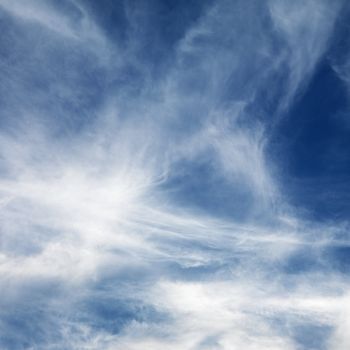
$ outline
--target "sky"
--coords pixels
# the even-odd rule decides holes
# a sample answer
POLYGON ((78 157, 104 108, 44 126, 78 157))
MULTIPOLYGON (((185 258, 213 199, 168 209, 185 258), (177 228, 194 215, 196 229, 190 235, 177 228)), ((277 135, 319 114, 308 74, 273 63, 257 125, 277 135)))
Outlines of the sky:
POLYGON ((349 350, 350 342, 350 7, 348 0, 59 0, 0 0, 0 350, 349 350))

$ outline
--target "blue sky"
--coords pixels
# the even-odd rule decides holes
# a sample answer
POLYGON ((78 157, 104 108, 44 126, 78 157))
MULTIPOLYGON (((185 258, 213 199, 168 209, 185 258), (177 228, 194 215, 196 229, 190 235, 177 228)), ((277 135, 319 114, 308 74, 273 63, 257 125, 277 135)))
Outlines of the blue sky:
POLYGON ((349 34, 350 6, 346 0, 193 0, 189 1, 31 0, 0 0, 0 349, 193 350, 346 350, 350 348, 350 281, 350 242, 349 238, 350 194, 350 51, 349 34))

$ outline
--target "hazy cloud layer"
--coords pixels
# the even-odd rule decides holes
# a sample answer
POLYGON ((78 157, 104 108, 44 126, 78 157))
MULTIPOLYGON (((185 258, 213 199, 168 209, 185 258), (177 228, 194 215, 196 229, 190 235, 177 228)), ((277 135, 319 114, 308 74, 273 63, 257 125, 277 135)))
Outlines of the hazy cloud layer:
POLYGON ((4 349, 245 349, 249 350, 348 349, 350 316, 348 269, 349 265, 348 220, 318 221, 308 217, 290 201, 288 189, 292 187, 283 167, 283 153, 275 154, 274 143, 282 120, 293 117, 290 113, 327 57, 331 68, 349 91, 348 52, 330 58, 329 51, 344 22, 346 3, 341 1, 181 1, 177 2, 153 1, 96 2, 90 1, 0 1, 1 36, 0 41, 0 223, 0 347, 4 349))

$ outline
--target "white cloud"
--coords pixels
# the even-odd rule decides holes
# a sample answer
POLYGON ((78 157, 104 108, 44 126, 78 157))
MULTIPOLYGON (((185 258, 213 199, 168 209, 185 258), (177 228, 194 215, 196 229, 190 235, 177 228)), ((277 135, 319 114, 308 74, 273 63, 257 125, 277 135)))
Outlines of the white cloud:
MULTIPOLYGON (((275 325, 279 318, 287 319, 291 329, 307 321, 317 326, 337 327, 331 346, 345 349, 348 315, 340 307, 346 302, 347 282, 331 271, 289 274, 284 270, 289 258, 303 249, 333 246, 337 240, 321 231, 337 229, 312 223, 308 225, 288 211, 278 184, 271 171, 271 162, 265 148, 271 124, 276 121, 281 109, 270 116, 257 107, 262 90, 272 88, 281 79, 286 65, 290 74, 281 91, 271 91, 271 95, 283 93, 281 108, 286 108, 311 74, 327 46, 338 7, 326 2, 309 1, 295 4, 279 1, 269 1, 268 6, 226 1, 216 3, 190 28, 174 47, 174 59, 161 78, 153 78, 142 58, 133 56, 140 46, 137 30, 131 30, 128 43, 115 63, 112 58, 120 48, 118 43, 106 39, 97 25, 77 3, 69 2, 80 19, 76 25, 72 13, 62 13, 45 2, 13 2, 1 0, 0 5, 19 21, 39 24, 40 29, 79 43, 77 47, 88 48, 86 55, 101 57, 107 52, 99 50, 106 44, 109 60, 94 61, 112 82, 129 63, 142 76, 138 95, 109 84, 101 105, 90 112, 96 117, 78 132, 57 135, 55 125, 40 124, 35 105, 24 105, 22 110, 31 122, 23 125, 15 120, 0 136, 1 175, 0 180, 1 240, 0 273, 4 299, 16 306, 26 291, 23 286, 43 288, 40 283, 54 281, 64 289, 64 296, 49 304, 60 333, 58 344, 49 336, 42 348, 109 349, 297 349, 298 345, 290 330, 275 325), (215 168, 214 176, 226 181, 233 187, 244 187, 252 196, 251 212, 245 223, 223 218, 191 206, 179 207, 165 187, 181 161, 197 164, 203 158, 215 168), (114 333, 74 318, 75 307, 92 293, 98 282, 108 297, 132 300, 132 304, 145 304, 165 319, 160 321, 149 316, 142 320, 128 320, 120 331, 114 333), (268 220, 255 220, 255 212, 262 213, 268 220), (325 285, 326 280, 332 282, 333 290, 325 285), (274 48, 275 40, 280 40, 280 48, 274 48), (62 308, 65 313, 55 313, 62 308)), ((82 88, 76 80, 59 82, 67 95, 82 88)), ((44 91, 37 99, 45 102, 50 92, 44 91)), ((39 48, 39 55, 44 61, 48 51, 39 48)), ((132 13, 128 13, 129 21, 135 20, 132 13)))

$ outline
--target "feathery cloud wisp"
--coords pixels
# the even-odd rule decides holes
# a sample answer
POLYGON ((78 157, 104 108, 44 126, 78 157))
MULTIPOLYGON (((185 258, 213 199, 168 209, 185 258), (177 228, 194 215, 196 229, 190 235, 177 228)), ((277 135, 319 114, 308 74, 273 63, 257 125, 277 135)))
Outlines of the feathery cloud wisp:
POLYGON ((271 133, 292 107, 298 95, 304 90, 329 46, 343 3, 311 1, 290 3, 278 0, 265 2, 225 1, 175 5, 170 11, 164 3, 111 5, 111 21, 106 14, 105 1, 98 6, 86 1, 45 2, 0 0, 0 15, 3 20, 0 60, 0 97, 3 105, 0 124, 0 205, 1 227, 0 276, 0 345, 6 349, 286 349, 345 349, 350 343, 345 329, 349 319, 347 278, 337 264, 343 250, 347 252, 348 242, 343 223, 321 224, 303 219, 289 202, 284 190, 287 185, 278 175, 279 160, 269 154, 271 133))

